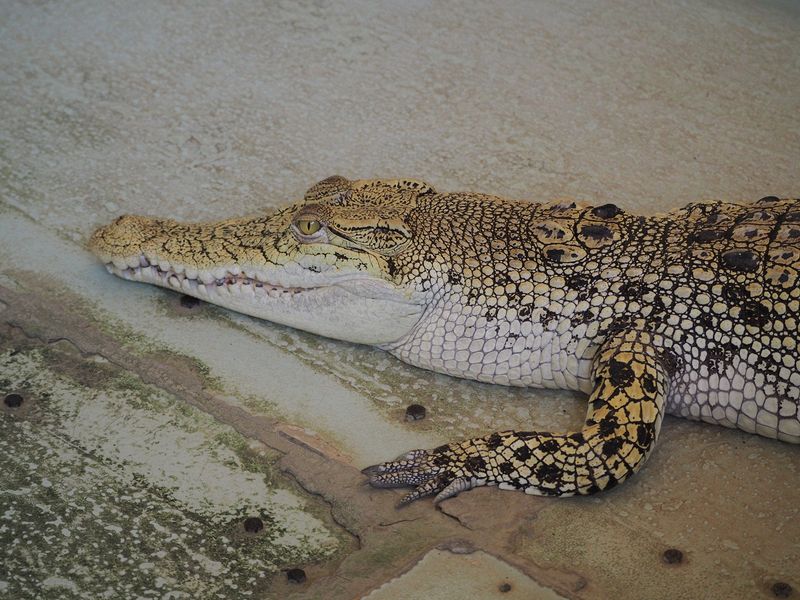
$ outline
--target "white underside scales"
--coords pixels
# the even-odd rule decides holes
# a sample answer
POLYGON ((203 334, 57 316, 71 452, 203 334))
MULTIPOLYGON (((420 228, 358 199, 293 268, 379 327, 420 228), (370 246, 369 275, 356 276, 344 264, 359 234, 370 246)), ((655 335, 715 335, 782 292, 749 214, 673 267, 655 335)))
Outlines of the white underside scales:
POLYGON ((719 367, 719 372, 711 373, 703 366, 685 371, 674 378, 668 399, 667 412, 673 415, 739 429, 788 442, 800 443, 800 409, 798 405, 796 391, 800 381, 800 376, 796 372, 788 375, 787 379, 794 382, 794 388, 767 382, 764 373, 758 372, 748 361, 747 353, 743 353, 729 363, 719 367))
MULTIPOLYGON (((597 331, 598 327, 582 325, 572 329, 568 320, 559 321, 547 330, 540 324, 519 321, 486 323, 485 318, 472 316, 468 310, 462 313, 451 312, 426 326, 422 325, 400 346, 394 346, 389 350, 404 362, 457 377, 504 385, 579 390, 588 393, 592 388, 591 363, 598 346, 587 335, 587 331, 597 331)), ((689 363, 673 377, 667 397, 666 412, 676 416, 713 423, 791 442, 800 443, 800 405, 787 397, 779 398, 774 385, 766 383, 765 376, 750 366, 745 357, 736 356, 717 373, 710 373, 708 367, 702 364, 695 368, 689 363)), ((800 381, 800 374, 793 373, 788 380, 800 381)), ((705 361, 707 352, 700 351, 700 362, 705 361)))
POLYGON ((555 321, 548 325, 528 320, 506 320, 498 318, 488 321, 484 315, 485 310, 481 305, 465 306, 456 300, 451 300, 426 313, 424 319, 411 334, 398 343, 387 347, 393 354, 405 362, 450 375, 490 383, 515 386, 581 390, 587 392, 591 389, 590 376, 592 358, 597 347, 587 335, 587 325, 571 330, 568 320, 555 321))
MULTIPOLYGON (((577 390, 589 393, 593 386, 591 379, 592 362, 602 337, 597 334, 602 330, 600 323, 573 325, 567 317, 553 322, 548 326, 530 321, 487 321, 480 306, 466 307, 455 302, 442 303, 440 311, 427 313, 426 317, 402 343, 389 345, 387 349, 400 359, 416 366, 458 377, 502 385, 577 390)), ((665 412, 677 416, 711 423, 800 444, 800 403, 797 399, 800 386, 800 372, 781 367, 792 387, 783 387, 783 394, 748 362, 748 351, 744 349, 711 372, 705 340, 685 336, 683 344, 674 348, 686 361, 671 379, 665 412)), ((708 332, 709 338, 728 344, 730 337, 721 332, 708 332)))

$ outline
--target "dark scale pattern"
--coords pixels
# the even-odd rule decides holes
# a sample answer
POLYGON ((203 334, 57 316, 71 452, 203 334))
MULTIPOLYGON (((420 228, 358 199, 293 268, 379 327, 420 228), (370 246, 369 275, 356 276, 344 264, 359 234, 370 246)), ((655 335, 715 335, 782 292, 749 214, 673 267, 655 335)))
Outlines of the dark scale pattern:
MULTIPOLYGON (((367 470, 373 486, 416 486, 406 501, 436 493, 438 500, 478 485, 490 484, 545 495, 591 494, 615 486, 639 469, 657 442, 662 416, 667 413, 737 428, 794 443, 800 442, 800 369, 797 346, 800 335, 800 201, 767 197, 747 205, 717 202, 692 204, 667 214, 648 217, 633 215, 612 204, 594 207, 567 200, 536 204, 471 193, 437 193, 430 185, 414 180, 349 180, 334 176, 312 187, 303 201, 270 216, 194 225, 129 216, 97 231, 90 245, 117 275, 179 289, 208 301, 343 339, 361 341, 357 325, 343 331, 324 328, 323 304, 306 310, 294 321, 269 312, 271 305, 255 294, 253 288, 269 288, 271 297, 292 297, 298 290, 275 287, 263 273, 282 273, 288 264, 313 287, 332 274, 361 273, 398 291, 421 307, 420 316, 397 340, 379 345, 408 363, 444 373, 497 384, 582 390, 590 396, 586 423, 580 431, 564 433, 508 431, 445 445, 432 451, 420 450, 367 470), (206 277, 212 271, 217 282, 194 287, 185 280, 206 277), (212 295, 208 286, 221 286, 227 294, 212 295)), ((399 318, 390 312, 370 326, 399 318)))

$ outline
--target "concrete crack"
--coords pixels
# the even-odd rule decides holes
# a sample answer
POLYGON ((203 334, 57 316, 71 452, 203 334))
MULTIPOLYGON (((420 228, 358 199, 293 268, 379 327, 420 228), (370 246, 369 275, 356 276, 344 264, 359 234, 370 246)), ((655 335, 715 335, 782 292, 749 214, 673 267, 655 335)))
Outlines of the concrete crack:
POLYGON ((453 514, 447 512, 440 503, 437 507, 438 511, 447 517, 456 521, 460 526, 465 528, 473 532, 473 529, 461 520, 457 515, 453 514))
POLYGON ((386 523, 382 522, 381 522, 377 524, 381 527, 388 527, 401 523, 409 522, 413 522, 418 520, 423 517, 417 517, 419 518, 409 519, 402 519, 386 523))
POLYGON ((312 489, 306 484, 304 484, 298 475, 293 471, 291 467, 278 465, 280 472, 292 479, 305 493, 320 499, 328 508, 331 519, 335 524, 354 538, 358 549, 362 549, 362 540, 360 534, 351 528, 339 518, 337 517, 334 502, 328 498, 321 492, 312 489))

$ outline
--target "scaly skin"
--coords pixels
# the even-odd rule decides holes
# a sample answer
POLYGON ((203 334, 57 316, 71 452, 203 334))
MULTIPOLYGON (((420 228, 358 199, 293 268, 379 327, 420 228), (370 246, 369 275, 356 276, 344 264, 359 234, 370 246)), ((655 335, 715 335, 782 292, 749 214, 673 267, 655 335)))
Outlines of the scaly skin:
POLYGON ((348 180, 335 176, 313 186, 302 201, 269 216, 192 225, 140 217, 124 217, 94 233, 90 246, 112 272, 125 278, 163 285, 239 311, 339 339, 377 345, 410 364, 456 376, 507 385, 577 389, 589 394, 588 420, 581 430, 564 434, 508 431, 407 454, 395 461, 365 469, 373 486, 416 486, 404 503, 434 493, 437 501, 481 484, 545 495, 590 494, 617 485, 639 469, 655 445, 665 412, 800 444, 800 281, 800 201, 767 197, 749 205, 717 202, 693 204, 667 214, 648 217, 631 215, 610 204, 593 208, 570 201, 536 204, 471 193, 441 193, 416 180, 348 180))

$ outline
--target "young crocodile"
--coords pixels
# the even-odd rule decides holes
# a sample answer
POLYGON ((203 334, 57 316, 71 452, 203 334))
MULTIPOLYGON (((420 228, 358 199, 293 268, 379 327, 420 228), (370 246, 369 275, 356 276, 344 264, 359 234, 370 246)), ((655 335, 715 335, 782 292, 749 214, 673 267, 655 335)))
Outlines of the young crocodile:
POLYGON ((438 501, 475 486, 490 485, 544 495, 589 494, 611 488, 637 471, 655 446, 664 413, 728 426, 793 443, 800 443, 800 201, 767 197, 748 205, 716 202, 692 204, 662 216, 631 216, 613 204, 591 207, 567 200, 538 204, 473 193, 440 193, 424 182, 413 180, 348 180, 336 175, 313 186, 301 201, 272 215, 197 225, 128 215, 95 232, 89 245, 113 274, 166 287, 242 312, 340 340, 377 345, 410 364, 455 376, 506 385, 574 389, 589 394, 586 424, 576 432, 508 431, 407 454, 393 461, 365 469, 373 486, 416 486, 403 503, 434 493, 438 501))

